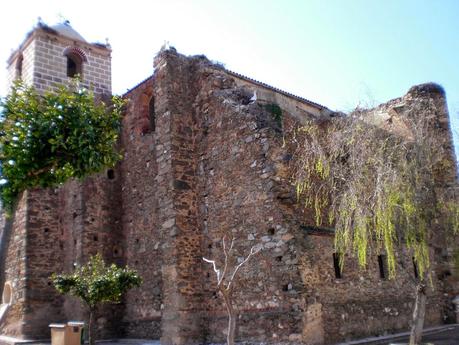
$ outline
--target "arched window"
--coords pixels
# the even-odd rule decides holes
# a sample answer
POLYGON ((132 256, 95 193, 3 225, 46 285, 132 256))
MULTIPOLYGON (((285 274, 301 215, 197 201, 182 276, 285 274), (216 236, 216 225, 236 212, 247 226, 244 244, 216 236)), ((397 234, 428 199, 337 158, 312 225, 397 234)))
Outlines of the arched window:
POLYGON ((76 75, 82 76, 82 63, 81 59, 77 56, 73 54, 69 54, 68 56, 67 54, 67 76, 72 78, 78 76, 76 75))
POLYGON ((16 79, 22 79, 23 65, 23 56, 24 55, 20 54, 17 59, 16 64, 16 79))
POLYGON ((83 63, 87 61, 86 55, 80 48, 76 47, 68 47, 64 50, 63 55, 67 57, 67 76, 72 78, 78 75, 82 78, 83 72, 83 63))
POLYGON ((149 114, 150 128, 150 132, 154 132, 156 127, 155 122, 156 118, 155 117, 155 112, 154 97, 152 96, 149 103, 149 114))

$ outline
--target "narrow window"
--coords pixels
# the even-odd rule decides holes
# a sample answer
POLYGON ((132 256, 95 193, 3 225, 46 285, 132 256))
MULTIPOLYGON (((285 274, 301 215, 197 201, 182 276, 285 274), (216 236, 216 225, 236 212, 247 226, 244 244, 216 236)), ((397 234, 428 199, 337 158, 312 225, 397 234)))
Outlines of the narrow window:
POLYGON ((387 277, 386 259, 385 255, 378 255, 378 262, 380 277, 382 279, 386 279, 387 277))
POLYGON ((22 54, 17 58, 16 67, 16 79, 22 79, 23 67, 23 56, 22 54))
POLYGON ((414 257, 412 257, 413 268, 414 272, 414 277, 417 279, 419 277, 418 266, 416 262, 414 257))
POLYGON ((155 131, 155 112, 154 97, 151 97, 149 104, 149 117, 150 127, 150 131, 153 132, 155 131))
POLYGON ((333 253, 333 261, 335 276, 336 279, 341 279, 342 277, 342 273, 340 265, 340 254, 338 253, 333 253))
POLYGON ((81 76, 82 74, 82 60, 77 55, 73 54, 68 54, 67 57, 67 76, 73 78, 77 76, 81 76))
POLYGON ((107 178, 111 180, 113 180, 115 177, 115 173, 113 169, 108 169, 107 172, 107 178))

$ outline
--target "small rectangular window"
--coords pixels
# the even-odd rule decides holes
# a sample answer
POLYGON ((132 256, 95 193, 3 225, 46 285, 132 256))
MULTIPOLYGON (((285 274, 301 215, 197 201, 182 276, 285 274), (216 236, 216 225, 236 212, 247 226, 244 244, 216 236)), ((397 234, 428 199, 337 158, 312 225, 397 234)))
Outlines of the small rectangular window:
POLYGON ((335 278, 337 279, 341 279, 342 277, 342 273, 340 265, 340 260, 341 254, 339 253, 333 253, 333 262, 335 274, 335 278))
POLYGON ((378 262, 380 278, 383 279, 387 279, 388 274, 387 273, 386 260, 386 256, 384 255, 378 255, 378 262))
POLYGON ((413 268, 414 272, 414 277, 417 279, 419 277, 418 266, 414 257, 412 257, 413 268))

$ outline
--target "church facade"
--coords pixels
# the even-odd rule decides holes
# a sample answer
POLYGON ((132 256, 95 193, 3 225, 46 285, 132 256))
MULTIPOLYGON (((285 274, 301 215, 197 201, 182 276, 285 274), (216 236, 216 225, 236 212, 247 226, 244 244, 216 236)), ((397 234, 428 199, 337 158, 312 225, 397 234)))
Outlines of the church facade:
MULTIPOLYGON (((3 297, 0 319, 1 341, 50 339, 48 324, 72 320, 86 320, 86 312, 77 300, 57 294, 49 279, 52 273, 71 272, 75 264, 84 264, 90 255, 101 253, 106 260, 138 270, 143 279, 142 287, 129 291, 122 304, 102 307, 97 318, 98 334, 103 338, 161 339, 162 344, 194 344, 223 342, 227 323, 226 310, 216 291, 214 273, 201 258, 222 259, 221 239, 225 236, 234 238, 236 251, 241 258, 256 244, 264 249, 243 271, 234 296, 239 314, 237 340, 278 343, 331 344, 342 340, 406 330, 410 322, 414 299, 415 270, 409 253, 401 252, 398 257, 399 272, 395 280, 387 279, 382 262, 376 254, 366 271, 360 271, 356 263, 349 259, 342 273, 337 269, 332 230, 319 228, 305 222, 299 211, 289 177, 291 154, 283 144, 283 131, 307 120, 325 121, 336 114, 328 108, 215 65, 203 56, 184 57, 172 48, 160 51, 154 59, 154 73, 123 95, 127 102, 119 143, 123 158, 116 167, 79 181, 71 181, 57 188, 28 190, 21 195, 13 217, 4 221, 1 242, 1 282, 3 297), (282 110, 282 118, 275 118, 264 106, 274 104, 282 110)), ((88 43, 67 22, 53 27, 40 23, 8 61, 10 80, 20 78, 42 91, 79 74, 84 84, 102 96, 111 94, 111 51, 109 45, 88 43)), ((455 321, 451 301, 457 291, 453 266, 453 249, 440 229, 431 246, 434 276, 429 294, 426 317, 427 326, 455 321)), ((457 182, 445 95, 440 87, 431 84, 412 87, 405 96, 371 110, 382 119, 395 111, 402 117, 411 115, 412 104, 424 102, 438 115, 451 167, 441 178, 440 192, 457 182)))

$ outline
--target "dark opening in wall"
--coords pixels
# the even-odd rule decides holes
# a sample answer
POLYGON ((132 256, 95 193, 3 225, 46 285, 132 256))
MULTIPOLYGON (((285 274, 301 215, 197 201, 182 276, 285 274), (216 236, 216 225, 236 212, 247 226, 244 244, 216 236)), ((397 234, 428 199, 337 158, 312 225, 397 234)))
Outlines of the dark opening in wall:
POLYGON ((414 277, 417 279, 419 276, 418 267, 414 257, 412 257, 413 269, 414 273, 414 277))
POLYGON ((17 58, 16 67, 16 79, 22 79, 23 69, 23 56, 22 54, 17 58))
POLYGON ((290 284, 284 284, 282 287, 282 291, 286 292, 290 290, 290 284))
POLYGON ((98 236, 96 235, 94 235, 93 238, 94 241, 98 241, 98 236))
POLYGON ((276 261, 281 262, 283 257, 281 256, 277 256, 276 259, 276 261))
POLYGON ((341 270, 340 262, 341 258, 341 254, 339 253, 333 253, 333 267, 335 270, 335 277, 336 279, 340 279, 343 278, 343 273, 341 270))
POLYGON ((111 180, 113 180, 115 177, 115 173, 113 169, 108 169, 107 172, 107 178, 111 180))
POLYGON ((386 256, 384 255, 378 255, 378 262, 380 278, 382 279, 386 279, 388 275, 387 273, 386 260, 386 256))
POLYGON ((149 102, 149 116, 150 132, 154 132, 156 127, 156 121, 155 110, 154 97, 151 97, 150 101, 149 102))
POLYGON ((333 263, 335 275, 336 280, 337 279, 341 279, 342 277, 342 273, 340 265, 340 254, 338 253, 333 253, 333 263))
POLYGON ((44 233, 48 233, 49 232, 49 228, 45 228, 44 231, 44 233))
POLYGON ((273 228, 269 228, 267 232, 269 234, 267 235, 273 236, 275 233, 275 229, 273 228))
POLYGON ((74 54, 68 54, 67 57, 67 76, 73 78, 77 76, 82 76, 82 62, 81 58, 74 54))

